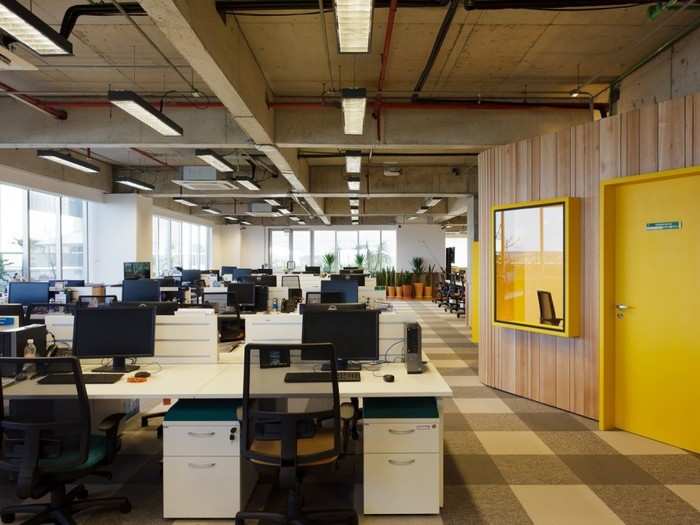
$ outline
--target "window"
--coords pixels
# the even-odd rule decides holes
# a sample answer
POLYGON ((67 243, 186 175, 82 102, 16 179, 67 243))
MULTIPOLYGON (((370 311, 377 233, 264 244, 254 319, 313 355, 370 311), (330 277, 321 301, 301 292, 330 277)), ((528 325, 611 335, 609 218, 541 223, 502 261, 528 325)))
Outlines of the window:
POLYGON ((58 279, 87 279, 87 204, 84 200, 0 184, 0 259, 3 263, 0 269, 0 281, 5 281, 16 275, 38 281, 58 279))
POLYGON ((175 268, 209 270, 211 262, 211 242, 212 228, 208 226, 180 221, 162 216, 153 216, 153 257, 154 267, 152 272, 153 276, 172 274, 175 268))
POLYGON ((343 266, 356 266, 356 255, 364 255, 364 268, 373 273, 380 269, 393 267, 396 263, 396 229, 372 230, 338 230, 326 229, 310 230, 298 229, 286 230, 270 229, 269 242, 269 259, 275 271, 284 271, 291 254, 297 269, 303 269, 308 263, 326 268, 322 258, 327 254, 333 254, 336 259, 332 269, 334 271, 343 266))
POLYGON ((468 265, 468 240, 467 236, 446 236, 446 248, 455 247, 455 258, 454 265, 461 268, 466 268, 468 265))

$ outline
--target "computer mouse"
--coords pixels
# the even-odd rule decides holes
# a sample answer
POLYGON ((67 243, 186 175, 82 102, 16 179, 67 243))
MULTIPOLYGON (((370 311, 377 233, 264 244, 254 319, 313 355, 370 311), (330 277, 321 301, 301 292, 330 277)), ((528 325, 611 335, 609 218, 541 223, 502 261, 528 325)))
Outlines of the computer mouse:
POLYGON ((395 379, 394 375, 390 374, 387 374, 383 376, 384 381, 389 383, 393 383, 395 379))
POLYGON ((134 374, 134 377, 139 378, 147 378, 151 376, 151 373, 147 371, 139 371, 134 374))

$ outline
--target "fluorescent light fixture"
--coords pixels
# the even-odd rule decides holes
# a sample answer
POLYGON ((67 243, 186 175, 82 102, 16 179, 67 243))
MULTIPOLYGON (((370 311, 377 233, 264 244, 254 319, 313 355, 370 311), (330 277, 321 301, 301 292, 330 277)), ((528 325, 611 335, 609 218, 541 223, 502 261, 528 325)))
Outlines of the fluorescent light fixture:
POLYGON ((361 88, 357 89, 342 89, 342 103, 344 126, 344 134, 349 135, 362 135, 366 109, 367 97, 366 89, 361 88))
POLYGON ((359 207, 359 199, 357 198, 352 198, 348 200, 351 207, 359 207))
POLYGON ((362 156, 360 151, 346 151, 345 155, 346 165, 346 173, 361 173, 361 162, 362 156))
POLYGON ((236 183, 237 183, 242 187, 251 191, 260 191, 261 187, 250 178, 245 178, 235 177, 234 179, 236 183))
POLYGON ((372 25, 373 0, 334 0, 336 23, 337 38, 340 53, 369 53, 372 25))
POLYGON ((351 207, 350 210, 351 215, 356 216, 360 215, 359 214, 359 208, 355 207, 351 207))
POLYGON ((120 177, 114 181, 115 183, 123 185, 137 189, 145 191, 151 191, 155 190, 155 186, 138 180, 127 177, 120 177))
POLYGON ((252 225, 251 223, 245 220, 241 220, 240 224, 248 226, 252 225))
POLYGON ((182 205, 189 207, 196 207, 199 205, 198 204, 190 200, 183 198, 174 198, 173 201, 182 205))
POLYGON ((156 109, 148 102, 133 91, 113 91, 109 90, 108 95, 109 101, 117 107, 123 110, 164 136, 183 136, 183 130, 180 126, 156 109))
POLYGON ((426 213, 429 209, 427 206, 423 206, 417 210, 416 213, 418 214, 422 214, 426 213))
POLYGON ((290 219, 290 220, 295 222, 299 222, 301 219, 298 217, 293 216, 288 218, 290 219))
POLYGON ((426 206, 431 207, 435 206, 436 205, 441 202, 442 199, 440 198, 432 197, 426 202, 426 206))
POLYGON ((279 202, 277 200, 273 199, 264 199, 264 203, 265 202, 270 205, 275 207, 279 207, 281 206, 279 202))
POLYGON ((45 56, 58 55, 73 55, 73 46, 69 41, 15 0, 0 0, 0 29, 7 33, 39 55, 45 56))
POLYGON ((280 213, 284 215, 291 215, 291 211, 289 209, 282 207, 280 207, 276 210, 280 213))
POLYGON ((413 216, 410 217, 406 220, 413 221, 411 220, 415 220, 419 217, 413 216))
POLYGON ((218 209, 210 207, 206 206, 208 207, 203 207, 202 210, 203 212, 208 213, 214 215, 221 215, 221 211, 218 210, 218 209))
POLYGON ((355 225, 359 224, 359 218, 355 217, 353 217, 351 222, 352 222, 353 225, 355 225))
POLYGON ((306 222, 302 220, 301 220, 296 224, 302 225, 306 225, 306 222))
POLYGON ((99 173, 100 171, 99 167, 95 165, 73 157, 55 150, 38 150, 37 155, 38 157, 58 163, 63 165, 86 173, 99 173))
POLYGON ((195 155, 201 160, 205 162, 220 172, 232 172, 236 168, 220 155, 209 149, 195 149, 195 155))
POLYGON ((237 222, 240 220, 236 217, 232 216, 224 216, 224 220, 225 219, 232 222, 237 222))
POLYGON ((348 177, 347 182, 349 192, 350 191, 359 192, 360 190, 360 178, 358 177, 348 177))

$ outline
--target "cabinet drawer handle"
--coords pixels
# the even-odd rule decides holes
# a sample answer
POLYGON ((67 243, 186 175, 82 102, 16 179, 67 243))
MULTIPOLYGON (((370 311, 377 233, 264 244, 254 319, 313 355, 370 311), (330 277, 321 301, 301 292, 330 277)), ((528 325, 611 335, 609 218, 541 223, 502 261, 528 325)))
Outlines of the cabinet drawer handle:
POLYGON ((415 429, 399 430, 393 429, 389 429, 388 432, 392 434, 399 435, 404 435, 411 434, 415 432, 415 429))
POLYGON ((407 466, 411 465, 415 463, 415 459, 413 459, 402 461, 390 459, 388 461, 391 465, 398 466, 407 466))
POLYGON ((188 435, 194 437, 214 437, 216 434, 216 432, 190 432, 192 431, 188 432, 188 435))
POLYGON ((189 468, 201 469, 205 469, 214 468, 216 465, 216 463, 206 463, 202 464, 194 463, 188 463, 189 468))

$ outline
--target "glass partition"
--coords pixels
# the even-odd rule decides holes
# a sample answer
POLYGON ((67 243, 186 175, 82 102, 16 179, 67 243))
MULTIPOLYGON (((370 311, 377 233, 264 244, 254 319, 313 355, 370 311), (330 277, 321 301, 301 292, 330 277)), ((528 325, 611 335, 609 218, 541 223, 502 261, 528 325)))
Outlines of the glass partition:
POLYGON ((569 335, 572 286, 571 273, 574 268, 570 264, 573 230, 570 198, 536 203, 527 203, 493 210, 494 238, 494 321, 498 324, 518 329, 525 329, 569 335))

